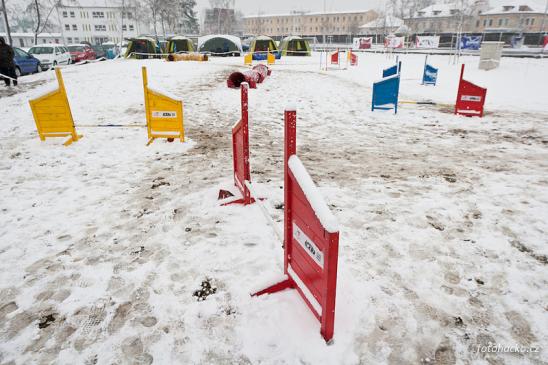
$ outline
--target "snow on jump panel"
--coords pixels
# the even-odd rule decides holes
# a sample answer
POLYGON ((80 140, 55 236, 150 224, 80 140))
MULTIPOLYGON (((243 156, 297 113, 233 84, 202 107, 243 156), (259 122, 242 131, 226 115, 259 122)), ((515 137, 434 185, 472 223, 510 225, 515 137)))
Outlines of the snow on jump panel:
POLYGON ((476 116, 483 117, 484 107, 487 89, 478 86, 468 81, 463 79, 465 65, 462 64, 460 79, 455 107, 455 114, 458 114, 471 117, 472 116, 476 116))
POLYGON ((142 71, 145 102, 145 108, 147 124, 147 131, 149 140, 147 146, 157 138, 177 138, 184 143, 184 130, 183 103, 180 99, 166 91, 158 87, 153 87, 149 86, 146 67, 142 67, 142 71))
POLYGON ((270 294, 289 288, 296 289, 313 314, 321 323, 321 334, 327 343, 333 338, 334 332, 335 306, 337 275, 339 233, 338 224, 296 153, 296 110, 285 110, 284 191, 284 271, 286 275, 286 279, 252 295, 270 294))
POLYGON ((233 126, 232 131, 233 158, 234 174, 234 180, 235 184, 240 191, 243 198, 232 202, 229 204, 238 203, 246 205, 254 202, 246 182, 251 182, 250 174, 249 157, 248 111, 248 91, 249 85, 245 82, 241 84, 241 119, 233 126))
POLYGON ((35 99, 29 101, 39 136, 42 141, 50 137, 62 137, 71 136, 63 145, 67 146, 81 138, 81 135, 77 135, 62 76, 60 69, 56 67, 55 72, 58 83, 58 87, 54 89, 50 89, 35 99))

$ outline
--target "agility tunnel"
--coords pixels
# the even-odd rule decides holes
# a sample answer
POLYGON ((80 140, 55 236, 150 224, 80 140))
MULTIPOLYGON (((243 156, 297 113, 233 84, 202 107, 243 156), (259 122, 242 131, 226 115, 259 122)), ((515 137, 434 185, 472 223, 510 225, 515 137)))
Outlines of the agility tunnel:
POLYGON ((256 88, 258 83, 262 83, 271 73, 271 71, 266 65, 260 64, 253 67, 253 69, 245 72, 233 72, 229 77, 227 81, 227 86, 230 88, 239 88, 243 82, 247 82, 250 88, 256 88))

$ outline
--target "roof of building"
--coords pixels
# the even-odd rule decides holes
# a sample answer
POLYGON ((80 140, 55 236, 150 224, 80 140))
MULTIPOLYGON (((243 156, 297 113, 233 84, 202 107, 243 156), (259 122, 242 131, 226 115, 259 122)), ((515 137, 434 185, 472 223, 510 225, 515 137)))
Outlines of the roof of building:
POLYGON ((326 15, 349 14, 353 14, 368 13, 374 10, 369 9, 367 10, 362 10, 342 11, 338 11, 316 12, 304 12, 292 13, 270 14, 266 14, 248 15, 243 17, 244 19, 249 18, 261 18, 278 17, 301 16, 309 16, 326 15))
POLYGON ((399 27, 403 25, 404 21, 401 19, 392 15, 385 15, 387 16, 377 18, 372 21, 365 24, 358 28, 367 29, 383 27, 399 27))
POLYGON ((519 13, 544 13, 545 9, 545 4, 543 4, 539 1, 531 0, 524 0, 520 1, 512 0, 507 1, 501 0, 503 1, 497 1, 495 5, 487 11, 483 12, 482 15, 506 14, 519 13))
MULTIPOLYGON (((119 8, 123 5, 121 0, 64 0, 60 6, 61 7, 91 8, 119 8)), ((134 7, 134 4, 131 4, 131 1, 125 1, 124 7, 134 7)))
POLYGON ((455 15, 450 12, 459 10, 459 6, 455 4, 434 4, 429 6, 418 11, 415 15, 417 17, 447 17, 455 15))

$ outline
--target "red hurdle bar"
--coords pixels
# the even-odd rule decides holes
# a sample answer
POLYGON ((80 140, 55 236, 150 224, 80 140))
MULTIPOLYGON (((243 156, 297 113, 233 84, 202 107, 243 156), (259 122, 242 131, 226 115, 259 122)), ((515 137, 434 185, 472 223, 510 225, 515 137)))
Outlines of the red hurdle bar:
POLYGON ((296 289, 312 312, 321 324, 321 334, 327 343, 334 337, 334 326, 337 273, 339 232, 335 221, 323 199, 318 199, 319 195, 317 189, 296 154, 296 113, 295 109, 285 110, 284 187, 284 272, 287 279, 251 295, 271 294, 285 289, 292 288, 296 289))

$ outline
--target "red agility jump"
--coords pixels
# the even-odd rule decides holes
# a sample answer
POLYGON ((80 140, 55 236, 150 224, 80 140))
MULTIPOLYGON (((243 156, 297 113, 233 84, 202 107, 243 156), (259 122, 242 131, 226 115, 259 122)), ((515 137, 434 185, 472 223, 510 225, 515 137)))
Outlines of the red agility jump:
POLYGON ((296 110, 285 110, 284 191, 284 271, 286 279, 252 295, 271 294, 289 288, 296 289, 312 312, 321 323, 321 334, 326 341, 333 339, 334 329, 335 305, 337 277, 338 247, 339 235, 338 224, 300 160, 296 154, 296 110))
POLYGON ((234 172, 234 181, 244 198, 226 203, 229 204, 240 204, 247 205, 254 202, 247 184, 251 182, 249 159, 249 141, 248 118, 248 93, 249 85, 245 82, 241 84, 241 119, 233 126, 232 131, 233 160, 234 172))
POLYGON ((487 89, 478 86, 468 81, 463 79, 465 65, 463 63, 461 70, 458 92, 455 107, 455 114, 458 114, 468 116, 476 116, 483 117, 484 107, 487 89))

